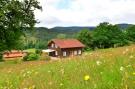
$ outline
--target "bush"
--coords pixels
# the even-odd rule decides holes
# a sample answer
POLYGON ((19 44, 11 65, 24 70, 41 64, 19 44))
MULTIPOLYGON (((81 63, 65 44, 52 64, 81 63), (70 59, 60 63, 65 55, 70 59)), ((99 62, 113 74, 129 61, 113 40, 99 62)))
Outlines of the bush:
POLYGON ((46 55, 48 54, 43 54, 40 56, 40 60, 47 61, 51 60, 50 56, 46 55))
POLYGON ((38 49, 36 49, 35 53, 41 55, 42 54, 42 50, 38 49))
POLYGON ((38 60, 39 58, 39 54, 32 53, 28 53, 30 54, 26 54, 28 55, 24 57, 23 60, 25 61, 29 61, 38 60))

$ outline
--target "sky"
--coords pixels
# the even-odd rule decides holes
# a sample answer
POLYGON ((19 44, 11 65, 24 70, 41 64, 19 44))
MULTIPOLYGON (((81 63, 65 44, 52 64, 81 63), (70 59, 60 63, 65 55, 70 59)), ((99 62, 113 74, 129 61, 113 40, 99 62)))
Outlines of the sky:
POLYGON ((50 28, 58 26, 65 26, 63 27, 72 26, 95 26, 102 22, 108 22, 112 24, 124 23, 135 24, 135 0, 38 0, 43 8, 43 11, 36 10, 35 13, 35 15, 36 19, 41 23, 36 24, 36 27, 46 27, 50 28))

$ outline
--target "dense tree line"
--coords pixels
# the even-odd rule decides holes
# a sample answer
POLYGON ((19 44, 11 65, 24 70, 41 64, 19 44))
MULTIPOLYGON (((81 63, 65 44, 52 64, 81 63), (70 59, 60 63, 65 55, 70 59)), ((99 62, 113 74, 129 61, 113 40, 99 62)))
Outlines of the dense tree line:
POLYGON ((93 49, 93 50, 97 48, 104 48, 117 47, 127 45, 131 43, 135 42, 135 27, 134 25, 129 27, 125 30, 121 29, 116 25, 113 25, 106 22, 100 24, 92 31, 91 31, 87 29, 85 29, 81 31, 77 34, 77 39, 78 39, 83 43, 86 45, 85 51, 86 50, 88 50, 93 49))

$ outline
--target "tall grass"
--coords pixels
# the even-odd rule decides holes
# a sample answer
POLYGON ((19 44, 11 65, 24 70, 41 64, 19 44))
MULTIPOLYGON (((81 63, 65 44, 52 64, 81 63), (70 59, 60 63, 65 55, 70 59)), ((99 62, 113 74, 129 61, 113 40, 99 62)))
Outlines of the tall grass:
POLYGON ((63 59, 56 61, 45 62, 43 61, 26 62, 19 64, 0 63, 0 89, 29 89, 135 89, 135 46, 128 46, 126 47, 117 48, 113 49, 99 50, 92 52, 88 52, 83 54, 82 56, 64 59, 63 59), (89 80, 85 80, 84 78, 86 75, 89 76, 89 80))

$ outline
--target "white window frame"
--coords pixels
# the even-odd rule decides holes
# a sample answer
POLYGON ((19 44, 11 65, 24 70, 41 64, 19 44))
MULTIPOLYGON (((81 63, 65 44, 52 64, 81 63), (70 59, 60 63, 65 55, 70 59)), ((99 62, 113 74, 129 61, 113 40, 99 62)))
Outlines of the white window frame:
POLYGON ((63 55, 64 57, 67 56, 67 52, 65 51, 63 51, 63 55))
POLYGON ((52 42, 51 47, 54 48, 55 44, 53 43, 52 42))
POLYGON ((77 55, 77 50, 75 50, 74 53, 74 55, 77 55))
POLYGON ((55 51, 55 55, 57 56, 58 55, 58 51, 55 51))
POLYGON ((82 54, 82 50, 78 50, 78 54, 81 55, 82 54))

